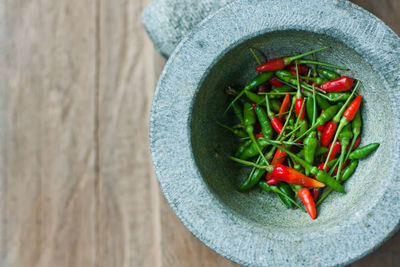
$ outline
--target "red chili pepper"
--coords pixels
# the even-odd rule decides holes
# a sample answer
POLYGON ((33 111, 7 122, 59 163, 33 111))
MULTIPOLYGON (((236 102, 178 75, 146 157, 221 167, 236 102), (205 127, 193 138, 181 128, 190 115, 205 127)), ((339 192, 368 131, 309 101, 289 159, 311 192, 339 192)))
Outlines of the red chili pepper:
MULTIPOLYGON (((284 98, 283 100, 280 108, 279 113, 283 113, 288 111, 289 110, 290 102, 290 93, 287 93, 284 98)), ((280 115, 279 114, 278 119, 282 121, 283 120, 285 115, 280 115)))
POLYGON ((302 98, 298 98, 297 100, 296 98, 295 104, 295 108, 297 116, 301 118, 299 119, 302 120, 304 119, 305 112, 305 108, 304 106, 302 112, 301 110, 304 103, 304 100, 302 98), (301 115, 300 113, 301 111, 301 115))
MULTIPOLYGON (((358 136, 356 139, 354 144, 351 150, 352 150, 352 151, 359 146, 359 145, 361 141, 361 136, 358 136)), ((347 148, 347 152, 348 151, 350 150, 351 143, 350 143, 347 148)))
MULTIPOLYGON (((346 166, 347 168, 347 166, 350 162, 350 160, 348 160, 344 162, 341 169, 342 171, 346 166)), ((338 165, 333 172, 332 175, 332 177, 336 176, 336 175, 338 171, 338 165)))
POLYGON ((357 96, 347 108, 343 115, 343 117, 344 117, 350 121, 353 120, 359 107, 361 103, 362 97, 360 94, 359 96, 357 96))
POLYGON ((280 134, 283 128, 283 126, 279 119, 276 117, 275 117, 270 120, 272 126, 277 133, 280 134))
POLYGON ((327 147, 332 140, 335 134, 337 128, 337 124, 332 121, 329 121, 325 126, 321 136, 321 146, 326 147, 327 147))
POLYGON ((320 170, 325 171, 325 172, 329 171, 329 167, 327 164, 326 167, 324 163, 320 163, 317 168, 320 170))
POLYGON ((258 92, 267 92, 268 90, 267 89, 267 85, 265 84, 260 84, 262 85, 258 86, 258 92))
MULTIPOLYGON (((333 147, 332 152, 328 160, 328 162, 336 158, 336 155, 340 153, 341 149, 341 146, 339 141, 337 141, 333 147)), ((331 150, 332 144, 332 142, 329 146, 329 150, 331 150)), ((326 156, 328 156, 329 152, 328 152, 326 156)))
POLYGON ((285 67, 295 60, 299 59, 306 56, 326 49, 330 47, 327 46, 325 47, 319 48, 299 55, 286 57, 280 58, 276 58, 268 60, 267 62, 258 66, 257 69, 258 72, 268 72, 272 71, 281 70, 285 68, 285 67))
MULTIPOLYGON (((298 73, 301 74, 307 74, 308 70, 308 67, 304 65, 298 65, 298 73)), ((296 76, 296 65, 294 64, 290 64, 287 69, 295 76, 296 76)))
POLYGON ((353 79, 347 76, 342 76, 340 78, 326 82, 321 85, 320 86, 321 89, 327 92, 342 92, 350 90, 353 86, 353 79))
POLYGON ((317 214, 316 212, 315 203, 313 198, 310 192, 307 188, 304 188, 300 190, 299 189, 298 194, 299 198, 301 199, 306 209, 310 216, 313 220, 315 219, 317 214))
POLYGON ((270 178, 272 179, 267 180, 267 184, 270 185, 274 185, 280 182, 280 180, 274 177, 270 178))
POLYGON ((311 192, 313 200, 314 200, 314 202, 317 200, 320 192, 320 188, 312 188, 311 192))
MULTIPOLYGON (((287 153, 279 149, 278 148, 271 162, 269 163, 272 165, 282 164, 285 160, 287 155, 287 153)), ((267 173, 266 177, 267 181, 269 180, 273 177, 272 174, 268 173, 267 173)))
POLYGON ((269 82, 272 86, 277 87, 283 86, 285 84, 275 78, 272 78, 269 82))
POLYGON ((272 176, 282 181, 289 182, 287 183, 301 185, 307 187, 323 187, 326 185, 314 179, 312 179, 297 171, 281 164, 276 164, 272 172, 272 176))
MULTIPOLYGON (((326 124, 324 124, 319 126, 318 125, 317 130, 322 133, 326 124)), ((320 115, 326 110, 322 109, 320 115)))

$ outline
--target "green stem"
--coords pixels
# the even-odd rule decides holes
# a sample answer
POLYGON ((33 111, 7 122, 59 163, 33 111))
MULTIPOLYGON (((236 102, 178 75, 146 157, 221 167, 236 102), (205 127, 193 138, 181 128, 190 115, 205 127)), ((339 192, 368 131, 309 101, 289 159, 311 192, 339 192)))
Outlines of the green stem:
POLYGON ((327 46, 323 47, 313 50, 310 51, 299 55, 288 57, 287 57, 290 61, 291 62, 295 60, 299 59, 308 55, 315 54, 313 53, 319 52, 326 49, 330 48, 330 46, 327 46))
POLYGON ((324 66, 337 69, 345 70, 349 70, 349 68, 339 66, 327 63, 311 60, 299 60, 299 63, 302 64, 308 64, 324 66))
POLYGON ((257 56, 252 48, 249 48, 250 52, 251 52, 255 59, 259 66, 260 64, 261 66, 261 62, 257 56))
POLYGON ((248 166, 254 167, 260 169, 264 169, 268 171, 268 172, 272 172, 273 168, 270 167, 272 166, 267 164, 266 166, 260 165, 256 163, 249 161, 243 160, 232 156, 226 155, 225 156, 227 157, 233 161, 234 161, 241 164, 248 166))

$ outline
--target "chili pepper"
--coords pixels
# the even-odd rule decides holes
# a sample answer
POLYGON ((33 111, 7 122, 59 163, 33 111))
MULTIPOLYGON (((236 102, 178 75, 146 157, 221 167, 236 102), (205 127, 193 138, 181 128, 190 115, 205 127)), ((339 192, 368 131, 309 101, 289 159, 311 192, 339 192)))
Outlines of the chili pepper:
POLYGON ((272 88, 272 92, 279 93, 284 93, 293 91, 291 87, 287 85, 282 85, 282 86, 274 88, 273 90, 272 88))
MULTIPOLYGON (((289 110, 290 102, 290 95, 288 92, 285 96, 285 97, 282 102, 279 112, 279 113, 283 113, 288 111, 289 110)), ((284 117, 284 115, 280 115, 279 117, 278 115, 278 119, 282 121, 284 117)))
MULTIPOLYGON (((359 83, 359 81, 349 97, 345 103, 341 108, 337 114, 333 117, 332 121, 328 123, 325 127, 321 137, 321 144, 322 146, 326 146, 331 142, 335 135, 336 130, 341 119, 343 112, 345 112, 345 109, 348 103, 350 102, 351 98, 354 94, 358 87, 359 83)), ((343 128, 346 125, 342 125, 343 128)), ((337 134, 341 133, 339 131, 337 134)))
MULTIPOLYGON (((327 124, 322 124, 324 125, 321 125, 317 127, 317 131, 322 133, 326 125, 327 124)), ((321 112, 321 115, 324 111, 324 108, 321 112)))
POLYGON ((282 130, 283 126, 280 121, 270 109, 268 97, 268 95, 266 95, 265 100, 266 100, 267 114, 270 120, 272 126, 279 135, 282 130))
MULTIPOLYGON (((308 135, 304 140, 305 147, 304 148, 304 157, 305 161, 311 164, 315 163, 314 162, 314 159, 317 146, 317 142, 316 133, 317 132, 313 131, 308 134, 308 135)), ((306 168, 305 172, 306 176, 309 176, 310 174, 310 170, 306 168)))
POLYGON ((242 109, 238 103, 234 103, 233 105, 232 103, 232 108, 236 117, 240 122, 243 125, 244 124, 243 113, 242 109))
POLYGON ((372 153, 372 152, 378 148, 380 144, 378 143, 372 143, 367 145, 356 149, 350 153, 349 158, 350 159, 360 159, 365 157, 372 153))
POLYGON ((230 131, 236 135, 241 138, 247 137, 246 131, 245 133, 243 130, 230 127, 221 123, 217 122, 216 122, 217 124, 226 129, 230 131))
POLYGON ((304 206, 305 206, 308 213, 313 220, 316 218, 316 212, 315 203, 310 192, 307 188, 304 188, 300 190, 299 189, 298 194, 299 198, 303 201, 304 206))
POLYGON ((343 173, 341 177, 340 176, 340 181, 345 181, 353 174, 355 170, 358 165, 358 160, 354 160, 349 163, 349 164, 343 171, 343 173))
POLYGON ((319 107, 320 108, 324 110, 328 109, 331 105, 324 99, 317 95, 316 96, 316 100, 317 104, 319 107))
POLYGON ((315 61, 313 60, 299 60, 298 63, 301 64, 307 64, 318 65, 332 68, 344 70, 349 70, 348 68, 335 65, 327 63, 315 61))
POLYGON ((262 181, 259 183, 259 187, 263 190, 267 192, 274 192, 280 195, 284 195, 285 196, 289 199, 290 199, 290 202, 299 208, 303 211, 306 212, 303 207, 301 207, 298 203, 288 196, 281 191, 277 186, 273 185, 268 185, 266 182, 262 181))
MULTIPOLYGON (((270 165, 274 165, 281 164, 286 160, 286 156, 287 156, 286 152, 285 152, 280 149, 278 147, 273 158, 271 162, 270 161, 270 165)), ((273 174, 267 173, 266 177, 267 181, 274 177, 271 175, 273 174)))
POLYGON ((260 74, 251 80, 244 88, 232 101, 228 106, 224 112, 224 115, 232 106, 245 92, 250 90, 268 81, 272 78, 274 74, 271 72, 265 72, 260 74))
POLYGON ((327 93, 327 96, 332 100, 330 101, 336 102, 341 101, 345 101, 349 98, 351 94, 347 92, 329 92, 331 93, 327 93))
POLYGON ((335 105, 336 106, 331 106, 324 111, 317 119, 315 123, 302 135, 297 138, 296 141, 300 139, 305 135, 314 130, 319 126, 324 124, 330 120, 336 113, 339 108, 339 107, 335 105))
POLYGON ((264 157, 264 155, 254 136, 254 132, 253 134, 254 129, 254 125, 256 122, 256 117, 251 104, 247 102, 245 102, 244 105, 244 122, 245 130, 250 138, 253 142, 256 148, 260 154, 263 158, 265 162, 267 162, 264 157))
MULTIPOLYGON (((304 65, 298 65, 298 70, 299 74, 306 74, 308 71, 308 67, 304 65)), ((288 67, 288 71, 292 73, 294 75, 296 75, 296 65, 294 64, 290 64, 288 67)))
POLYGON ((278 179, 292 184, 296 184, 308 187, 323 187, 326 185, 314 179, 312 179, 299 172, 294 169, 288 167, 281 164, 276 164, 272 172, 273 177, 277 178, 278 179))
POLYGON ((250 140, 247 141, 239 146, 235 154, 235 157, 240 157, 243 152, 251 145, 252 141, 250 140))
POLYGON ((267 180, 267 184, 272 185, 274 185, 280 183, 281 181, 276 178, 272 177, 271 179, 267 180))
POLYGON ((340 75, 333 71, 323 68, 317 68, 317 72, 321 75, 327 79, 332 80, 334 80, 340 78, 340 75))
POLYGON ((313 120, 314 108, 314 102, 312 97, 310 95, 308 98, 307 96, 306 104, 306 108, 307 116, 310 122, 314 121, 313 120))
POLYGON ((276 87, 280 87, 284 85, 283 83, 275 78, 272 78, 269 82, 272 86, 276 87))
POLYGON ((320 192, 320 188, 312 188, 311 193, 312 197, 314 201, 315 202, 318 198, 320 192))
POLYGON ((305 80, 312 81, 315 86, 320 85, 321 85, 329 80, 319 77, 309 77, 301 76, 300 79, 305 80))
POLYGON ((339 141, 341 145, 341 153, 339 159, 339 164, 336 177, 336 181, 340 179, 340 175, 342 168, 343 164, 345 161, 345 155, 347 150, 346 150, 349 144, 350 144, 350 140, 353 136, 352 130, 350 124, 349 124, 345 126, 339 135, 339 141))
MULTIPOLYGON (((342 169, 346 168, 350 161, 348 160, 344 162, 341 167, 340 170, 344 170, 342 169)), ((336 176, 338 174, 339 166, 337 166, 334 170, 332 174, 332 176, 336 176)), ((341 180, 340 176, 337 177, 340 177, 336 180, 341 180)))
POLYGON ((245 94, 248 99, 252 102, 257 103, 255 104, 260 104, 264 105, 265 104, 265 100, 263 96, 258 95, 250 91, 246 91, 245 94))
POLYGON ((332 146, 333 143, 330 143, 329 146, 329 151, 330 151, 332 151, 330 155, 329 154, 329 152, 327 153, 326 157, 330 156, 329 157, 329 159, 327 158, 327 161, 330 161, 334 159, 335 157, 336 159, 336 154, 340 153, 341 148, 340 144, 341 143, 337 141, 333 146, 333 149, 332 146))
MULTIPOLYGON (((251 140, 250 140, 251 142, 249 146, 240 154, 239 158, 245 160, 253 157, 260 153, 255 143, 251 140)), ((258 138, 260 139, 256 140, 258 146, 261 150, 265 148, 268 144, 265 140, 267 139, 263 138, 258 138)))
MULTIPOLYGON (((283 193, 291 198, 293 198, 293 192, 290 186, 286 183, 282 182, 283 183, 280 183, 278 187, 283 193)), ((292 208, 293 206, 292 202, 288 199, 288 197, 280 195, 282 197, 281 199, 285 204, 288 208, 292 208)), ((268 182, 267 183, 268 185, 268 182)))
POLYGON ((303 107, 304 103, 304 100, 302 98, 298 98, 297 100, 296 98, 295 104, 295 108, 297 116, 299 116, 301 121, 302 120, 304 119, 304 114, 305 114, 304 110, 305 108, 303 107), (303 110, 303 111, 300 110, 304 109, 303 110))
MULTIPOLYGON (((358 95, 347 108, 343 115, 343 116, 340 121, 339 125, 334 138, 333 141, 333 143, 335 143, 341 131, 345 126, 351 122, 355 116, 358 109, 361 103, 361 95, 358 95)), ((330 157, 330 155, 332 151, 332 148, 331 148, 328 154, 327 161, 330 157)), ((358 82, 355 89, 356 89, 359 84, 359 82, 358 82)), ((355 91, 354 89, 353 94, 355 91)))
POLYGON ((266 114, 262 108, 256 105, 255 104, 256 113, 261 126, 261 130, 264 136, 264 138, 271 139, 273 135, 273 129, 267 115, 266 114))
POLYGON ((343 76, 339 78, 334 80, 325 82, 326 83, 321 84, 320 88, 327 92, 342 92, 350 90, 353 86, 353 79, 347 76, 343 76))
POLYGON ((325 172, 329 171, 329 165, 327 164, 325 165, 324 163, 320 163, 317 168, 320 170, 325 171, 325 172))
POLYGON ((299 55, 288 57, 270 59, 265 63, 260 65, 255 69, 259 72, 265 72, 272 71, 281 70, 295 60, 306 56, 326 49, 330 47, 321 47, 323 48, 316 49, 299 55))

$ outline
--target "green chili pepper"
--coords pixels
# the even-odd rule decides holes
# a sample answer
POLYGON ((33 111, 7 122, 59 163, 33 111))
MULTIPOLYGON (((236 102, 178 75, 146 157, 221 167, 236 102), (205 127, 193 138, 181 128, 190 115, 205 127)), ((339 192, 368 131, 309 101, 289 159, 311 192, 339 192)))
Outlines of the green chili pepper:
POLYGON ((341 77, 340 75, 333 71, 323 68, 317 68, 317 70, 318 74, 322 75, 325 78, 330 80, 334 80, 341 77))
POLYGON ((247 140, 247 141, 239 146, 235 154, 235 157, 241 157, 241 154, 247 149, 248 149, 252 142, 252 140, 247 140))
POLYGON ((262 132, 263 133, 265 138, 270 139, 272 138, 274 131, 271 125, 270 121, 268 117, 262 108, 258 106, 256 106, 256 111, 259 123, 260 123, 262 132))
POLYGON ((345 181, 354 173, 356 168, 357 168, 358 164, 358 160, 354 160, 349 163, 349 165, 345 168, 344 169, 342 175, 340 178, 340 181, 344 182, 345 181))
POLYGON ((256 144, 251 140, 249 141, 252 141, 248 147, 240 154, 239 158, 245 160, 253 157, 259 154, 258 148, 259 147, 262 151, 268 144, 265 140, 264 138, 260 138, 256 140, 258 146, 257 148, 256 144))
POLYGON ((349 158, 350 159, 360 159, 365 157, 372 153, 372 152, 378 148, 380 144, 378 143, 372 143, 367 145, 356 149, 350 153, 349 158))
POLYGON ((291 189, 291 188, 287 183, 281 182, 278 187, 284 194, 288 196, 288 197, 281 195, 279 195, 279 196, 281 200, 284 204, 286 207, 291 208, 293 207, 293 203, 291 202, 289 198, 292 198, 293 200, 293 195, 294 195, 292 190, 291 189))
POLYGON ((351 93, 347 92, 329 92, 331 93, 327 93, 327 95, 331 100, 331 101, 335 102, 342 101, 346 101, 351 95, 351 93))
POLYGON ((251 81, 245 87, 233 100, 228 106, 225 111, 224 114, 226 114, 226 113, 232 106, 245 92, 250 90, 270 80, 274 75, 274 73, 272 72, 266 72, 262 73, 257 76, 251 81))
POLYGON ((237 102, 232 104, 232 108, 236 117, 240 122, 243 126, 244 125, 243 112, 241 107, 237 102))
MULTIPOLYGON (((313 130, 312 132, 308 134, 308 136, 304 139, 303 143, 305 144, 304 151, 304 157, 305 161, 313 165, 315 156, 316 150, 318 143, 315 130, 314 132, 313 130)), ((310 171, 307 167, 304 175, 308 176, 310 175, 310 171)))
POLYGON ((314 105, 313 98, 314 97, 311 96, 307 97, 306 104, 306 110, 307 116, 310 122, 312 122, 313 118, 314 110, 314 105))
POLYGON ((317 95, 314 97, 316 97, 316 101, 320 109, 324 109, 324 110, 328 109, 331 105, 330 106, 329 102, 317 95))
POLYGON ((354 136, 353 135, 350 123, 347 125, 346 125, 340 133, 339 136, 339 141, 341 146, 341 150, 339 158, 339 164, 337 173, 336 178, 336 180, 340 180, 340 176, 342 167, 344 163, 346 152, 347 148, 350 143, 350 139, 354 136))
POLYGON ((314 81, 316 84, 320 85, 324 83, 325 82, 329 81, 329 80, 319 77, 310 77, 300 76, 300 79, 305 80, 314 81))
POLYGON ((245 93, 248 99, 257 104, 265 105, 265 97, 258 95, 250 91, 247 91, 246 89, 245 93))
POLYGON ((287 85, 282 85, 284 86, 277 87, 273 89, 272 88, 272 92, 281 93, 291 92, 293 91, 292 87, 291 87, 287 85))

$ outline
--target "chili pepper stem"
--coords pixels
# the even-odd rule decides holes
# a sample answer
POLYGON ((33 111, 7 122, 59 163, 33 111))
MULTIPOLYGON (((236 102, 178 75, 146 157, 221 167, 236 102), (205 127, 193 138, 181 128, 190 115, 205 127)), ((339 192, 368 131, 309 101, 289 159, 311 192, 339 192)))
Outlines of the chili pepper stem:
POLYGON ((352 151, 354 145, 359 135, 360 134, 354 134, 351 142, 350 149, 348 150, 344 160, 345 161, 347 160, 349 156, 352 151))
POLYGON ((304 57, 326 49, 330 48, 330 46, 324 46, 326 47, 317 48, 319 49, 312 50, 308 52, 298 55, 285 58, 284 57, 285 63, 286 65, 291 64, 289 63, 293 61, 304 57))
POLYGON ((265 165, 260 165, 256 163, 249 161, 243 160, 232 156, 226 155, 225 156, 230 159, 232 159, 231 160, 244 165, 254 167, 260 169, 264 169, 268 171, 268 172, 272 172, 273 168, 273 166, 269 165, 263 166, 265 165))
POLYGON ((317 208, 322 202, 332 191, 333 191, 330 187, 319 199, 315 205, 316 205, 317 208))
POLYGON ((329 151, 325 161, 324 164, 326 165, 329 160, 330 157, 332 153, 334 147, 334 143, 335 144, 342 129, 343 129, 345 125, 346 124, 342 122, 344 121, 341 121, 338 127, 333 140, 332 143, 332 144, 329 151))
POLYGON ((248 131, 249 136, 252 141, 256 146, 257 149, 260 155, 265 162, 267 162, 267 161, 257 142, 252 131, 250 132, 248 131))
POLYGON ((337 69, 345 70, 349 70, 349 68, 339 66, 327 63, 311 60, 299 60, 299 64, 307 64, 318 65, 332 68, 337 69))
POLYGON ((256 61, 258 65, 261 65, 261 62, 257 56, 252 48, 249 48, 249 49, 256 61))

